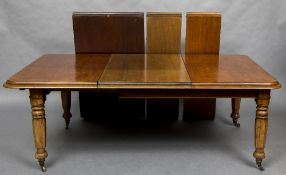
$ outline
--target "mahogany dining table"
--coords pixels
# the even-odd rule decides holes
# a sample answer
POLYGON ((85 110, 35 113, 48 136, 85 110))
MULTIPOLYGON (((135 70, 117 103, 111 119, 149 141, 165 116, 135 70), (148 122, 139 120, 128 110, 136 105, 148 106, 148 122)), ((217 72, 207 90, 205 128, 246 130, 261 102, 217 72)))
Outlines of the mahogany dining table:
MULTIPOLYGON (((241 55, 195 54, 48 54, 42 56, 38 59, 11 77, 4 83, 4 87, 21 90, 26 89, 30 92, 30 100, 32 112, 32 125, 36 150, 35 157, 38 160, 42 170, 45 171, 44 161, 48 155, 46 148, 46 129, 45 106, 46 95, 53 91, 61 91, 62 102, 64 111, 63 117, 65 118, 67 128, 72 115, 70 111, 71 104, 71 91, 90 91, 111 90, 118 92, 120 98, 160 98, 164 99, 177 98, 181 98, 185 99, 192 98, 254 98, 256 103, 255 132, 255 150, 253 154, 259 169, 263 169, 261 162, 265 157, 265 149, 268 121, 268 109, 271 90, 281 88, 280 83, 262 68, 247 56, 241 55)), ((237 109, 233 108, 234 112, 238 113, 237 109)))

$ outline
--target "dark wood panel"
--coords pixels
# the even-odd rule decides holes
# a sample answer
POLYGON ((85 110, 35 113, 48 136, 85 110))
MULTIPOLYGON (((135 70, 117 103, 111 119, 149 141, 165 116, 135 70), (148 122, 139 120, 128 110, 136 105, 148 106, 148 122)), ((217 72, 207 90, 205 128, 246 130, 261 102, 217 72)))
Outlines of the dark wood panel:
POLYGON ((184 103, 186 102, 188 104, 184 104, 185 110, 184 108, 183 119, 185 121, 204 120, 213 120, 215 117, 216 104, 216 100, 210 98, 208 99, 197 98, 193 98, 191 99, 186 99, 185 98, 184 103), (188 107, 186 110, 186 106, 188 107))
POLYGON ((144 53, 145 48, 144 45, 144 13, 74 13, 73 18, 74 40, 76 53, 144 53))
POLYGON ((82 117, 88 120, 101 121, 124 121, 129 122, 132 120, 136 120, 145 118, 145 99, 133 99, 128 98, 124 99, 119 98, 119 94, 115 91, 111 90, 98 90, 96 91, 80 91, 80 97, 79 95, 80 105, 80 112, 82 117))
MULTIPOLYGON (((182 17, 181 13, 156 12, 148 12, 147 15, 147 53, 160 53, 158 54, 174 53, 178 54, 181 53, 181 27, 182 17)), ((156 99, 147 99, 147 119, 166 120, 175 120, 178 118, 179 108, 179 99, 162 99, 164 100, 156 99)), ((163 62, 168 62, 168 60, 157 60, 163 62)), ((169 74, 168 72, 165 73, 169 74)))
POLYGON ((258 92, 263 90, 268 91, 270 90, 265 89, 246 89, 240 88, 242 89, 124 89, 118 90, 118 94, 119 93, 121 98, 163 98, 161 99, 170 98, 188 98, 186 99, 193 98, 236 98, 240 97, 247 98, 253 98, 257 97, 258 92))
MULTIPOLYGON (((144 38, 144 13, 74 13, 73 16, 74 40, 76 53, 145 53, 144 38)), ((81 116, 85 118, 102 119, 102 116, 116 116, 123 119, 123 117, 144 117, 145 113, 145 100, 139 99, 126 99, 124 100, 118 99, 118 94, 115 93, 103 91, 99 93, 93 92, 79 92, 80 100, 81 116)))
MULTIPOLYGON (((205 54, 210 53, 215 54, 219 54, 220 42, 221 19, 221 15, 218 13, 207 13, 195 12, 187 13, 186 20, 186 43, 185 52, 189 54, 196 54, 194 53, 205 54)), ((216 99, 192 99, 190 100, 184 100, 184 120, 203 119, 214 119, 215 115, 216 99)))

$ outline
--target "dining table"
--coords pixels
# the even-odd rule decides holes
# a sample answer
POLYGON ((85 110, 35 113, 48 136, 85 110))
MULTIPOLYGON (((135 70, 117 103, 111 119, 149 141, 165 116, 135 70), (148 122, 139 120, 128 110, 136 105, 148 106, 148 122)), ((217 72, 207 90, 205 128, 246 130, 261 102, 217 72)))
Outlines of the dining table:
POLYGON ((176 99, 180 98, 184 99, 199 98, 251 98, 255 100, 256 104, 256 117, 244 116, 250 118, 246 120, 255 120, 254 149, 253 155, 259 169, 263 170, 262 161, 265 157, 265 150, 268 122, 268 114, 271 90, 278 89, 281 87, 280 83, 250 58, 244 55, 208 54, 152 54, 147 53, 143 54, 47 54, 42 56, 9 78, 4 84, 5 88, 25 90, 29 90, 32 115, 32 125, 35 145, 36 149, 35 158, 37 159, 42 170, 46 170, 44 163, 48 155, 46 148, 46 121, 45 106, 46 96, 53 91, 61 91, 63 111, 63 116, 66 122, 66 128, 68 126, 72 115, 70 111, 71 105, 71 91, 90 91, 99 92, 102 90, 116 92, 120 98, 151 99, 176 99))

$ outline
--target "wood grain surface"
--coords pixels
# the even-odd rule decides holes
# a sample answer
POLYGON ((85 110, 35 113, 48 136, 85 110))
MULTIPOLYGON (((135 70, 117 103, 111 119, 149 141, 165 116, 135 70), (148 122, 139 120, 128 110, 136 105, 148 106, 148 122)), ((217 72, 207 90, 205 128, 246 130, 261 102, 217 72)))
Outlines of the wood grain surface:
POLYGON ((231 89, 235 88, 240 89, 275 89, 281 86, 278 81, 247 56, 242 55, 190 54, 184 55, 182 60, 181 54, 115 54, 111 55, 107 54, 49 54, 41 57, 8 79, 5 84, 6 88, 52 88, 59 89, 63 88, 76 89, 95 88, 99 79, 99 87, 114 88, 134 87, 138 88, 142 87, 149 88, 170 86, 170 88, 179 88, 214 89, 231 89))
POLYGON ((181 51, 181 13, 153 13, 149 12, 148 14, 147 12, 147 53, 157 53, 161 54, 168 53, 179 54, 181 51))
POLYGON ((185 68, 185 66, 180 54, 146 54, 148 55, 140 54, 113 54, 101 77, 99 81, 99 88, 162 88, 160 87, 167 88, 165 87, 174 88, 185 88, 190 86, 190 81, 188 73, 185 68))
POLYGON ((46 157, 47 159, 48 154, 46 150, 46 126, 45 109, 45 105, 46 95, 42 90, 36 89, 31 89, 30 92, 30 101, 32 113, 32 124, 34 139, 34 141, 36 149, 35 158, 38 159, 39 164, 41 167, 43 172, 44 170, 45 172, 45 168, 44 164, 46 157))
POLYGON ((135 13, 73 13, 73 23, 74 37, 75 47, 76 53, 144 53, 145 48, 144 45, 144 13, 139 13, 133 12, 135 13))
MULTIPOLYGON (((122 13, 101 13, 74 13, 73 16, 74 40, 76 53, 143 53, 145 52, 144 35, 144 13, 139 13, 135 12, 129 13, 128 12, 122 13)), ((138 118, 144 117, 145 107, 145 100, 141 99, 127 99, 121 100, 115 92, 101 90, 100 92, 79 92, 81 116, 86 119, 100 119, 109 118, 112 116, 120 115, 121 120, 126 116, 138 118), (97 111, 93 109, 97 107, 97 111)))
MULTIPOLYGON (((197 12, 189 12, 186 16, 186 38, 185 53, 192 54, 198 53, 202 54, 206 54, 210 53, 215 54, 219 54, 220 42, 221 15, 219 13, 197 12)), ((206 119, 214 119, 215 115, 216 105, 216 99, 192 99, 190 100, 184 100, 184 117, 183 117, 185 121, 189 120, 206 119)))
POLYGON ((251 88, 256 89, 272 89, 279 88, 280 86, 279 82, 275 79, 261 67, 253 61, 247 56, 241 55, 219 55, 221 56, 215 54, 211 55, 193 54, 195 55, 185 55, 185 61, 186 67, 189 73, 192 83, 192 88, 213 89, 229 89, 227 88, 247 89, 251 88))
POLYGON ((31 89, 36 88, 52 88, 59 89, 63 88, 74 89, 78 88, 83 89, 88 88, 90 89, 97 88, 97 82, 109 60, 110 54, 80 54, 76 55, 72 54, 49 54, 41 57, 11 77, 5 84, 6 87, 11 88, 27 88, 31 89))
POLYGON ((195 13, 191 12, 193 13, 187 13, 186 20, 186 47, 185 49, 187 54, 210 54, 219 53, 220 43, 221 18, 221 15, 218 13, 195 13))
MULTIPOLYGON (((166 54, 170 53, 181 54, 181 27, 182 17, 181 13, 159 12, 148 12, 147 15, 147 53, 153 53, 166 54)), ((179 111, 179 99, 146 99, 147 111, 147 119, 152 120, 166 121, 167 120, 172 121, 177 120, 179 111)))

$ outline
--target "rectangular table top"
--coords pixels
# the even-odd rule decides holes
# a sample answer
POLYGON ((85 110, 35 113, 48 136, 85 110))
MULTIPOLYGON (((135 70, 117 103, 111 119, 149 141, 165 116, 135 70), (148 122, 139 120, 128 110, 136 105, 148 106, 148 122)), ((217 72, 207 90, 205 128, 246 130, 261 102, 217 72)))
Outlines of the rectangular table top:
POLYGON ((6 82, 4 86, 11 88, 97 88, 97 83, 105 67, 109 60, 110 54, 82 54, 78 55, 72 54, 47 54, 49 55, 44 55, 14 75, 6 82))
POLYGON ((41 57, 8 79, 3 86, 8 88, 29 89, 33 88, 54 89, 83 89, 110 88, 127 89, 131 88, 144 89, 156 89, 160 88, 181 89, 275 89, 280 88, 280 83, 248 57, 240 55, 190 55, 170 54, 76 54, 49 54, 41 57))
POLYGON ((239 89, 243 88, 250 89, 272 89, 279 88, 280 86, 279 82, 275 79, 261 67, 253 61, 247 56, 243 55, 215 55, 192 54, 188 55, 184 55, 184 59, 186 67, 189 73, 192 83, 192 88, 215 89, 219 89, 223 88, 228 89, 239 89))
POLYGON ((191 85, 191 81, 180 54, 119 54, 115 54, 111 56, 109 64, 106 67, 98 83, 98 88, 186 88, 191 85))

